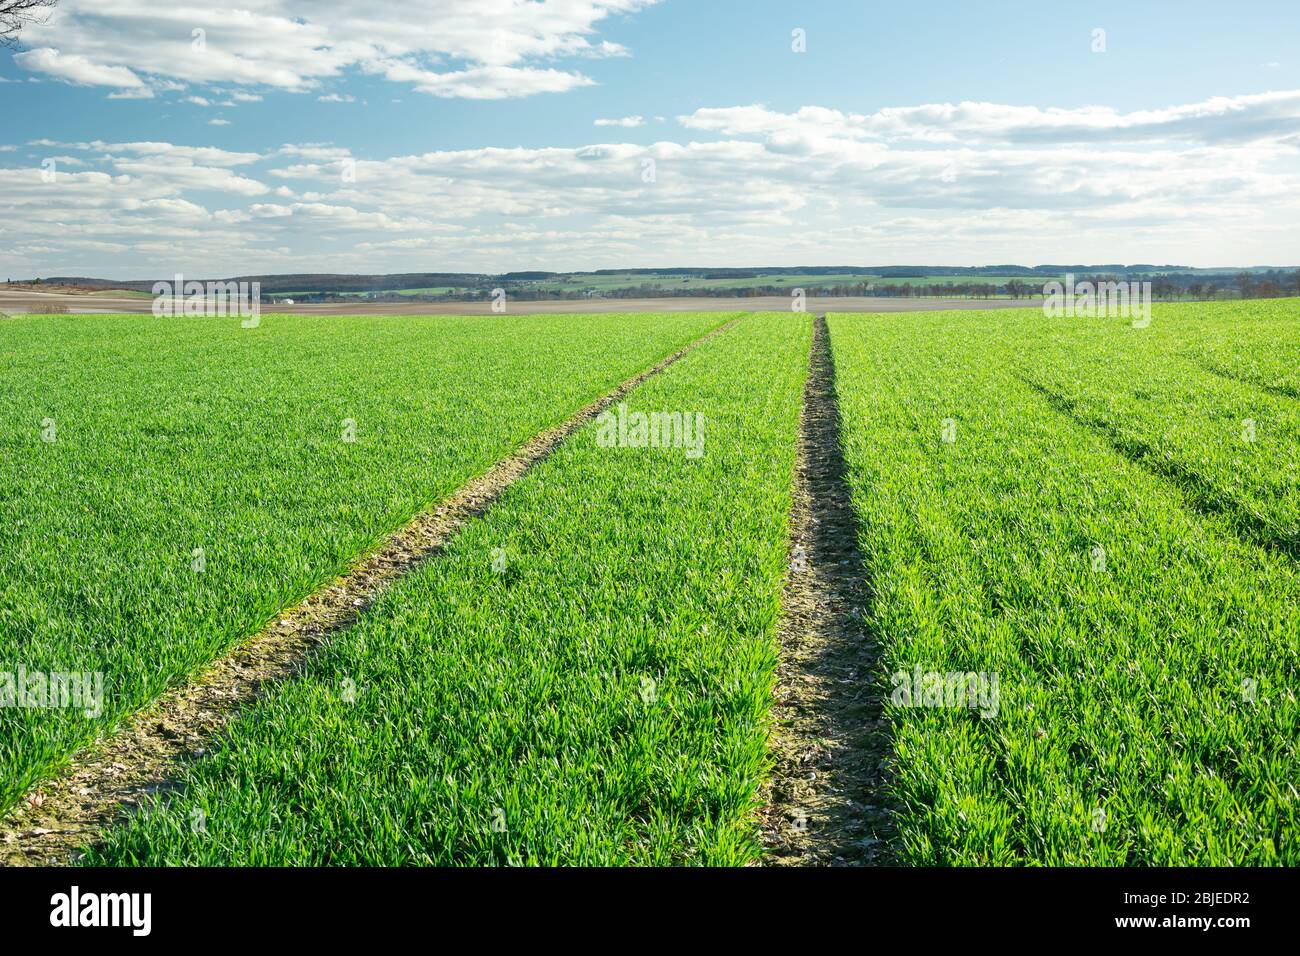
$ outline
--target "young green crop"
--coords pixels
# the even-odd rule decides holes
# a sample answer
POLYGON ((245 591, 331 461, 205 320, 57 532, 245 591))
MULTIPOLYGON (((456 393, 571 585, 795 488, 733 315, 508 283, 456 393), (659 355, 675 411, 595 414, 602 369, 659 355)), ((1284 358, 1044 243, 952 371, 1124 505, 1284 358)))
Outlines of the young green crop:
POLYGON ((1227 515, 1243 539, 1300 558, 1300 407, 1284 372, 1273 364, 1279 358, 1300 359, 1300 343, 1293 341, 1300 301, 1171 306, 1149 328, 1136 330, 1123 323, 1103 321, 1060 323, 1049 337, 1035 336, 1016 350, 1015 373, 1045 395, 1063 413, 1106 437, 1117 451, 1176 484, 1191 508, 1227 515))
POLYGON ((1273 302, 1226 303, 1213 309, 1189 307, 1168 313, 1180 319, 1174 328, 1181 331, 1174 346, 1179 354, 1218 376, 1254 384, 1271 394, 1300 398, 1300 300, 1290 299, 1273 302))
MULTIPOLYGON (((1206 415, 1237 416, 1208 373, 1183 368, 1174 352, 1149 351, 1141 336, 1168 323, 1168 340, 1190 347, 1207 322, 1191 321, 1179 336, 1180 311, 1159 307, 1149 330, 1118 323, 1075 330, 1038 312, 960 313, 830 319, 846 454, 873 597, 869 620, 885 652, 879 690, 889 697, 903 859, 922 864, 1235 864, 1300 862, 1300 713, 1295 694, 1300 663, 1300 578, 1293 558, 1241 536, 1235 514, 1196 507, 1179 481, 1116 449, 1113 435, 1089 425, 1025 382, 1027 372, 1075 368, 1085 338, 1096 368, 1131 368, 1123 353, 1144 355, 1150 376, 1161 380, 1170 366, 1195 379, 1204 403, 1179 407, 1179 422, 1195 428, 1194 407, 1206 415), (951 674, 970 675, 982 697, 930 693, 951 674)), ((1114 410, 1124 389, 1141 386, 1124 378, 1054 379, 1092 390, 1092 408, 1114 410)), ((1252 313, 1235 306, 1221 321, 1248 322, 1252 313)), ((1159 428, 1134 414, 1125 427, 1159 428)))
POLYGON ((720 315, 443 318, 263 317, 260 328, 244 330, 236 320, 80 316, 15 318, 0 327, 0 678, 24 673, 86 672, 103 674, 102 710, 0 707, 0 810, 80 745, 335 576, 407 519, 618 383, 730 318, 720 315))
POLYGON ((311 663, 302 677, 282 685, 233 725, 228 738, 187 773, 183 795, 114 832, 87 862, 118 864, 493 864, 743 863, 758 856, 755 797, 766 763, 767 719, 777 653, 775 632, 784 571, 800 400, 811 336, 806 317, 783 315, 749 318, 629 394, 626 413, 703 414, 704 449, 611 447, 599 421, 583 429, 510 489, 489 514, 465 527, 445 552, 403 579, 311 663))

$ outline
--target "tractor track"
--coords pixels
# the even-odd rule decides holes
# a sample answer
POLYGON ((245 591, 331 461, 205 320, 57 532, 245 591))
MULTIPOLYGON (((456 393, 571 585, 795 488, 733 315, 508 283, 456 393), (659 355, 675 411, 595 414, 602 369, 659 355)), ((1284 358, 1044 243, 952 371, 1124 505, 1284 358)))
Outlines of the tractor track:
POLYGON ((868 628, 866 610, 871 596, 866 568, 857 544, 857 529, 842 447, 834 364, 825 317, 817 317, 801 416, 794 501, 791 517, 791 567, 782 603, 781 652, 773 712, 772 750, 774 765, 760 818, 768 865, 873 865, 889 863, 895 834, 892 809, 886 789, 890 749, 888 725, 883 713, 878 646, 868 628))
POLYGON ((509 486, 543 460, 568 437, 645 381, 743 320, 739 315, 618 386, 559 425, 540 433, 507 458, 407 524, 345 574, 280 614, 258 633, 208 664, 196 677, 165 692, 157 700, 121 722, 115 732, 80 750, 62 770, 32 789, 0 819, 0 865, 65 865, 75 861, 76 851, 133 810, 176 789, 183 764, 202 755, 231 721, 271 688, 295 675, 312 652, 350 626, 387 587, 443 548, 463 525, 485 513, 509 486))

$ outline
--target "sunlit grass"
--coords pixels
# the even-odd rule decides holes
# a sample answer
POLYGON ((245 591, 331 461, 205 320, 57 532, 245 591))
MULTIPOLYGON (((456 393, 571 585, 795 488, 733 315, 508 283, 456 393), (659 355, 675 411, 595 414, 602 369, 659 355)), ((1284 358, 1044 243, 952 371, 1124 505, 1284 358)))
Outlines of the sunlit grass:
POLYGON ((103 672, 104 714, 92 721, 75 709, 0 708, 0 809, 6 806, 73 750, 327 581, 422 508, 444 497, 542 430, 728 318, 720 315, 502 317, 475 318, 365 318, 264 316, 257 329, 243 329, 237 320, 83 316, 15 318, 0 329, 0 670, 103 672))
POLYGON ((876 678, 888 695, 899 671, 972 672, 1000 677, 1000 704, 994 717, 965 708, 890 706, 904 859, 925 864, 1295 864, 1300 858, 1297 674, 1300 657, 1300 580, 1294 560, 1265 539, 1294 535, 1297 406, 1259 391, 1227 384, 1179 356, 1233 326, 1247 335, 1276 321, 1281 304, 1157 307, 1152 327, 1138 330, 1121 320, 1047 320, 1038 312, 831 318, 831 331, 854 499, 873 592, 871 623, 887 658, 876 678), (1240 421, 1254 407, 1262 424, 1258 445, 1242 443, 1240 421), (1070 396, 1068 406, 1029 384, 1028 379, 1070 396), (1129 440, 1145 442, 1151 451, 1133 455, 1129 440))
POLYGON ((628 410, 704 413, 705 454, 691 459, 681 449, 602 448, 593 425, 576 434, 436 557, 399 582, 299 678, 283 685, 235 724, 226 740, 187 774, 183 796, 117 830, 89 863, 493 864, 744 863, 760 854, 753 811, 763 774, 799 410, 811 331, 806 316, 751 317, 632 392, 628 410))

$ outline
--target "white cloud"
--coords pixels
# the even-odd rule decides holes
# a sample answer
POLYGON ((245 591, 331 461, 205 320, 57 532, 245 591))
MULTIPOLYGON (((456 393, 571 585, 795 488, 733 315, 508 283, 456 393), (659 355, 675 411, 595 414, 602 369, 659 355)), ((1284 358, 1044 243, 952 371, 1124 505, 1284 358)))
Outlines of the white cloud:
POLYGON ((66 145, 81 149, 100 151, 111 156, 124 153, 136 156, 166 158, 171 161, 225 167, 249 165, 263 158, 259 153, 235 152, 216 147, 194 147, 160 142, 144 141, 121 143, 108 143, 101 141, 77 144, 63 144, 45 140, 34 142, 28 145, 60 146, 66 145))
POLYGON ((355 97, 351 95, 333 93, 327 95, 317 96, 318 102, 335 103, 350 103, 355 102, 355 97))
POLYGON ((65 54, 56 49, 44 47, 14 54, 14 61, 24 69, 47 74, 75 84, 124 88, 139 88, 144 86, 143 81, 126 66, 106 64, 79 54, 65 54))
POLYGON ((731 135, 762 136, 787 148, 813 148, 830 140, 891 141, 909 140, 943 144, 974 144, 1129 143, 1177 140, 1210 144, 1274 139, 1300 132, 1300 90, 1215 98, 1193 104, 1124 113, 1098 106, 1069 109, 968 102, 888 108, 864 115, 812 106, 784 114, 759 105, 700 110, 678 119, 688 128, 731 135))
POLYGON ((541 93, 556 93, 591 85, 595 82, 582 74, 551 69, 525 68, 506 66, 484 66, 449 72, 436 72, 417 67, 405 61, 387 60, 365 64, 366 71, 383 74, 389 81, 411 84, 415 91, 443 98, 496 99, 523 97, 541 93))
POLYGON ((614 119, 601 118, 594 121, 595 127, 612 127, 635 128, 640 127, 645 125, 645 119, 641 116, 637 115, 614 119))
POLYGON ((0 156, 26 168, 0 170, 0 222, 34 274, 71 271, 87 241, 125 250, 102 261, 136 263, 135 272, 176 266, 204 271, 419 271, 435 260, 440 269, 475 271, 566 266, 667 265, 690 261, 720 265, 793 264, 800 262, 1183 261, 1193 265, 1300 261, 1300 237, 1290 225, 1300 211, 1300 137, 1294 132, 1295 93, 1270 93, 1132 113, 997 106, 896 109, 858 117, 814 106, 786 114, 755 106, 701 110, 683 119, 689 140, 560 147, 459 149, 387 157, 357 156, 342 143, 293 143, 259 153, 156 142, 29 142, 27 147, 85 162, 61 171, 56 185, 41 183, 37 154, 0 156))
POLYGON ((15 58, 25 68, 75 83, 127 88, 149 84, 233 84, 304 92, 351 69, 365 69, 433 96, 493 99, 567 90, 592 83, 586 75, 541 64, 561 58, 620 57, 629 53, 621 44, 593 37, 599 24, 614 15, 635 13, 658 0, 547 0, 538 3, 513 0, 242 0, 238 8, 159 5, 149 0, 62 0, 46 23, 30 25, 24 39, 40 48, 15 58))
POLYGON ((199 166, 183 162, 173 162, 160 158, 146 160, 119 158, 112 163, 115 172, 141 182, 148 188, 172 194, 187 190, 223 192, 246 196, 260 196, 270 191, 265 184, 222 168, 199 166))

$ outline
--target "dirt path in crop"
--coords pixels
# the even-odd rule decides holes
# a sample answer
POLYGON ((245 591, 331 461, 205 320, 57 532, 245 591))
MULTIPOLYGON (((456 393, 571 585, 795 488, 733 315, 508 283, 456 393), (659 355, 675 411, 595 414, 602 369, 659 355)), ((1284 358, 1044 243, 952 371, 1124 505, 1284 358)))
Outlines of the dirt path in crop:
POLYGON ((737 317, 626 381, 561 424, 543 432, 485 474, 471 481, 430 511, 420 514, 343 576, 285 612, 256 635, 209 665, 197 678, 167 692, 147 708, 124 721, 118 732, 79 753, 62 773, 34 789, 0 821, 0 865, 59 865, 72 862, 76 851, 137 806, 175 788, 182 764, 201 755, 222 729, 268 689, 294 675, 311 652, 348 627, 394 581, 440 550, 465 523, 484 514, 509 486, 545 458, 570 435, 647 380, 741 320, 737 317))
POLYGON ((875 865, 889 862, 894 833, 892 809, 884 792, 890 750, 888 728, 882 712, 877 646, 864 621, 870 586, 860 552, 840 438, 840 415, 835 389, 835 372, 825 318, 814 319, 814 338, 801 418, 795 494, 791 520, 791 567, 783 599, 782 648, 775 699, 772 747, 776 761, 761 817, 768 865, 875 865))

